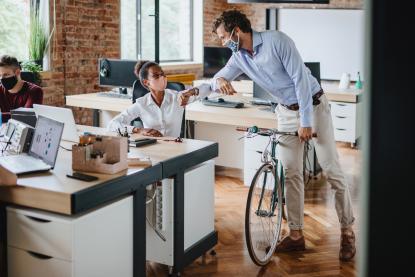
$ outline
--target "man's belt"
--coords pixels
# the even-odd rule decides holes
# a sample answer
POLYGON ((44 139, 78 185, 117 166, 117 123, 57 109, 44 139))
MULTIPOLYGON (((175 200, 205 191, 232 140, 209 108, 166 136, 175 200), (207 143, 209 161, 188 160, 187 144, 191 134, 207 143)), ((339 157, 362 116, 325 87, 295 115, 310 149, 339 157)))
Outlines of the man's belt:
MULTIPOLYGON (((324 93, 323 89, 321 89, 321 90, 312 96, 313 105, 317 105, 320 104, 321 101, 319 99, 324 93)), ((280 104, 290 110, 297 111, 299 110, 299 106, 298 103, 294 103, 296 104, 288 105, 280 104)))

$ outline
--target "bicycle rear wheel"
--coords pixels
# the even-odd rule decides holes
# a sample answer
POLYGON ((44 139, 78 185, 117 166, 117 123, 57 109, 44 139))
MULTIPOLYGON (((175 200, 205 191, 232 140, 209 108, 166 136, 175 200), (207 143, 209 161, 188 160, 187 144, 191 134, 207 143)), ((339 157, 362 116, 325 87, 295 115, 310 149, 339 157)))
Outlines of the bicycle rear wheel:
POLYGON ((274 166, 270 163, 266 163, 261 166, 256 173, 252 181, 249 191, 247 201, 245 217, 245 233, 247 246, 249 254, 253 262, 259 266, 265 266, 270 260, 274 252, 278 241, 279 241, 282 222, 282 192, 281 185, 274 166))

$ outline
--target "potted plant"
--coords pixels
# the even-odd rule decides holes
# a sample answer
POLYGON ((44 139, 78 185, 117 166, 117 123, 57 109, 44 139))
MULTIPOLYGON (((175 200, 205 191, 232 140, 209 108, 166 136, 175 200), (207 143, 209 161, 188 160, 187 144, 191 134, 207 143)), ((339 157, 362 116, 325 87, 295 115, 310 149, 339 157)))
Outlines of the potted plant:
POLYGON ((37 64, 42 67, 43 63, 43 59, 47 46, 47 42, 48 38, 47 33, 45 27, 39 17, 39 7, 35 3, 33 0, 30 10, 30 24, 29 47, 29 56, 30 60, 31 60, 37 64))
POLYGON ((42 67, 36 63, 32 61, 26 61, 21 63, 22 72, 21 73, 21 78, 26 81, 40 85, 41 83, 40 71, 42 71, 42 67))

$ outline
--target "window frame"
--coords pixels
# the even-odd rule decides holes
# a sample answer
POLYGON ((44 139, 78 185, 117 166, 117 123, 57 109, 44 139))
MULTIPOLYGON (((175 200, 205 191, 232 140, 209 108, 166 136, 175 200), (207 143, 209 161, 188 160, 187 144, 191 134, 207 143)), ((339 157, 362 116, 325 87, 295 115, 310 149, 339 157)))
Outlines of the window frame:
MULTIPOLYGON (((166 64, 171 63, 178 63, 195 62, 195 42, 194 33, 195 29, 194 26, 195 22, 194 17, 194 13, 195 5, 193 0, 185 0, 189 1, 190 11, 189 15, 190 17, 190 28, 189 32, 190 52, 190 59, 177 59, 161 60, 160 58, 160 63, 166 64)), ((141 8, 142 0, 135 0, 136 8, 136 14, 135 18, 136 22, 136 47, 135 51, 137 60, 142 59, 142 42, 143 40, 141 35, 142 19, 142 6, 141 8)), ((120 39, 120 53, 122 50, 122 42, 120 39)), ((120 7, 120 9, 120 19, 122 16, 120 7)), ((122 27, 120 23, 120 30, 122 27)), ((160 46, 160 39, 159 41, 159 48, 160 46)), ((119 54, 122 56, 122 53, 119 54)), ((161 13, 159 16, 161 17, 161 13)), ((120 32, 121 35, 121 29, 120 32)), ((120 22, 121 24, 121 19, 120 22)))

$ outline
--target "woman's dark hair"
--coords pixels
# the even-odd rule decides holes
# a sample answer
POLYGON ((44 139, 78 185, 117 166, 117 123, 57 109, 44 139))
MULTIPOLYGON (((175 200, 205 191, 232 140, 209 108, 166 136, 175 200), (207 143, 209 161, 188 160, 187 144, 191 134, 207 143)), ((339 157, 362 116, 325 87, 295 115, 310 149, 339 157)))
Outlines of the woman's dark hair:
POLYGON ((9 66, 7 67, 12 67, 20 69, 20 65, 18 61, 15 57, 7 55, 4 55, 0 57, 0 67, 4 67, 9 66))
POLYGON ((245 33, 252 32, 251 24, 249 20, 246 16, 246 15, 241 12, 237 10, 227 10, 222 13, 221 16, 216 19, 213 24, 213 28, 212 33, 216 33, 217 28, 222 24, 223 24, 225 31, 230 33, 236 26, 240 28, 241 31, 245 33))
POLYGON ((134 72, 137 77, 142 85, 142 86, 146 88, 143 81, 146 79, 148 79, 148 73, 150 68, 154 66, 160 68, 159 64, 156 63, 151 61, 139 61, 135 66, 134 72))

